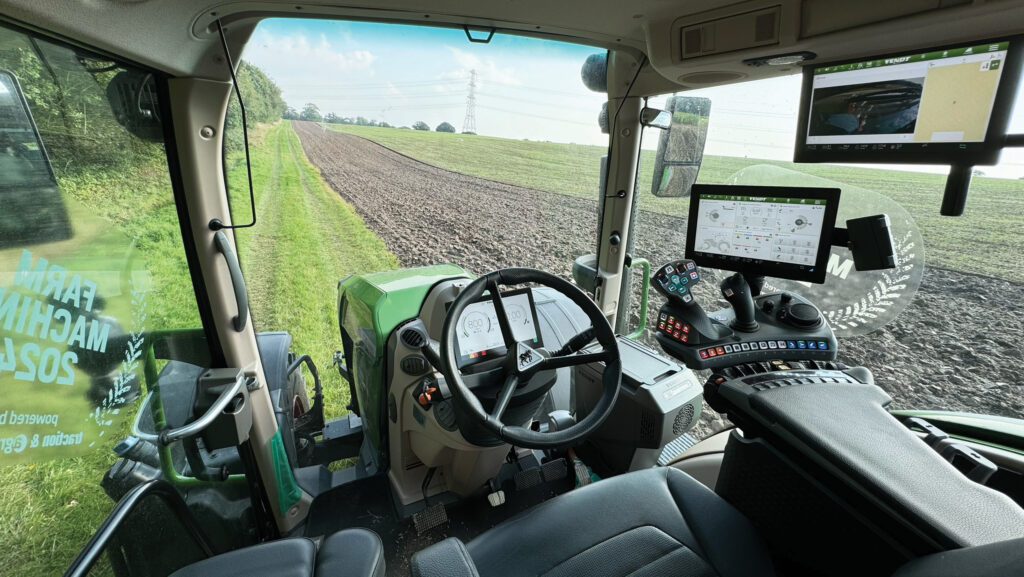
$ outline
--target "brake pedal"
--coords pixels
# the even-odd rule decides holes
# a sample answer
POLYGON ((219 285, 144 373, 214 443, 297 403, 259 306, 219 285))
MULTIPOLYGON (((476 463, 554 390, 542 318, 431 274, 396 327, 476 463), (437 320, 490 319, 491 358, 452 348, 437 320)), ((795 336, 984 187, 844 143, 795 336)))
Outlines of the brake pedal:
POLYGON ((443 525, 446 525, 449 521, 444 504, 439 503, 416 513, 413 516, 413 523, 417 533, 421 535, 426 532, 443 525))

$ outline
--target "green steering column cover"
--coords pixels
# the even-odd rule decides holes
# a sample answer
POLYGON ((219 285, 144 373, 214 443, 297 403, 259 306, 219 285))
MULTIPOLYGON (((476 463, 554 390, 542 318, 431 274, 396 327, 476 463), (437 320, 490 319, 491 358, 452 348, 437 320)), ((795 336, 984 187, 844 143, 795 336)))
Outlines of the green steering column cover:
POLYGON ((371 454, 362 456, 376 461, 363 464, 383 471, 387 467, 383 438, 387 417, 386 404, 387 384, 385 380, 386 343, 389 336, 398 325, 418 316, 425 297, 433 286, 442 281, 453 278, 474 278, 463 269, 451 263, 350 276, 338 282, 338 312, 341 329, 351 342, 351 351, 346 344, 345 356, 361 413, 365 437, 371 447, 371 454))

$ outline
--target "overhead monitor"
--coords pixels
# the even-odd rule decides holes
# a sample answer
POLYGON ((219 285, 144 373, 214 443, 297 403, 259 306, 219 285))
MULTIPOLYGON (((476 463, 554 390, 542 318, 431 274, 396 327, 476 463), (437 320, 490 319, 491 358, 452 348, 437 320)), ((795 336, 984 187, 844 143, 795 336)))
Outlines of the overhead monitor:
MULTIPOLYGON (((458 355, 458 364, 460 368, 507 354, 498 321, 497 313, 492 298, 488 295, 481 297, 466 307, 459 318, 456 335, 458 355)), ((531 289, 522 289, 502 293, 503 304, 516 342, 527 342, 535 347, 542 346, 534 300, 531 289)))
POLYGON ((709 185, 698 184, 692 187, 685 255, 700 266, 817 283, 823 283, 839 201, 840 189, 788 187, 709 185))
POLYGON ((853 61, 805 66, 794 162, 905 163, 974 165, 998 163, 1021 71, 1022 38, 1014 38, 966 44, 853 61))

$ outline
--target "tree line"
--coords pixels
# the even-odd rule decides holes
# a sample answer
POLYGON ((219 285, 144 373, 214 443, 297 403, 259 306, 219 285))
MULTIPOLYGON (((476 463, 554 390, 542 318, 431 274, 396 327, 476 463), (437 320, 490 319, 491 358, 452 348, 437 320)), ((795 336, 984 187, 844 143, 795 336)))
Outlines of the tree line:
MULTIPOLYGON (((395 126, 384 121, 379 121, 361 116, 349 117, 340 116, 333 112, 322 114, 317 105, 313 103, 306 103, 300 112, 288 106, 282 114, 283 119, 300 120, 333 124, 351 125, 390 128, 396 128, 395 126)), ((453 133, 458 132, 450 122, 442 122, 433 130, 440 132, 453 133)), ((417 121, 411 126, 402 126, 397 128, 430 131, 430 127, 425 121, 417 121)))

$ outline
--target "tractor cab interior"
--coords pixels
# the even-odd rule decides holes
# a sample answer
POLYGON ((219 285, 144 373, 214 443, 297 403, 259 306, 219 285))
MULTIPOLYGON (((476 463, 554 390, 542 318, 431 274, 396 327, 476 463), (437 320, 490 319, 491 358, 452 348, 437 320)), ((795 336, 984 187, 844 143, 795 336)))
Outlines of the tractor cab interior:
POLYGON ((1024 143, 1024 1, 850 4, 837 0, 517 3, 393 2, 356 5, 88 0, 74 19, 56 2, 0 0, 0 388, 0 488, 0 546, 12 553, 12 574, 148 576, 347 575, 363 577, 804 576, 991 577, 1024 573, 1024 395, 1011 361, 1022 353, 1024 188, 1010 177, 1024 143), (461 132, 447 120, 430 127, 453 109, 466 112, 461 132), (776 140, 785 157, 752 160, 776 140))

